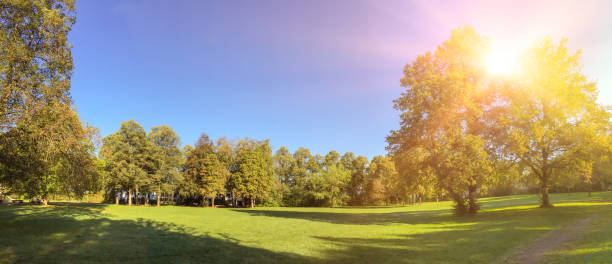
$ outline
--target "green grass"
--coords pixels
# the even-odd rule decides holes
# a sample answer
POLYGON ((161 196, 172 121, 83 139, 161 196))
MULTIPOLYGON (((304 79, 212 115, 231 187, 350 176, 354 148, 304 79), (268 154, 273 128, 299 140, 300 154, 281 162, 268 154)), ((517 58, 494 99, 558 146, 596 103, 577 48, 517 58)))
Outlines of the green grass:
POLYGON ((475 217, 456 217, 451 215, 451 202, 425 203, 421 205, 401 207, 221 209, 164 206, 160 208, 152 207, 133 207, 97 204, 58 204, 47 207, 35 206, 0 206, 0 262, 13 263, 84 263, 89 262, 188 263, 197 262, 220 263, 471 263, 504 263, 509 257, 542 237, 599 212, 582 235, 546 255, 544 260, 556 263, 600 263, 612 260, 612 225, 608 222, 612 217, 612 192, 601 192, 588 197, 586 193, 558 194, 551 196, 556 208, 542 209, 537 207, 538 199, 535 195, 527 195, 487 198, 481 200, 483 210, 475 217))

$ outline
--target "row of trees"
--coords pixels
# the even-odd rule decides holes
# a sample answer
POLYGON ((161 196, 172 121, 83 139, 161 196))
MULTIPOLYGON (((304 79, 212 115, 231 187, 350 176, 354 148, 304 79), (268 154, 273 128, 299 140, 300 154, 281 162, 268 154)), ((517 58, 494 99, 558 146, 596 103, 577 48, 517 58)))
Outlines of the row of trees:
POLYGON ((152 194, 155 194, 157 205, 160 206, 162 196, 170 197, 171 201, 177 199, 183 203, 200 203, 206 206, 209 198, 214 205, 214 198, 220 195, 225 196, 228 191, 235 197, 241 197, 244 201, 248 199, 253 207, 256 199, 264 199, 268 197, 273 180, 271 148, 268 140, 258 141, 247 139, 231 142, 221 138, 215 145, 204 133, 193 146, 186 145, 181 152, 179 138, 169 126, 153 127, 148 134, 138 123, 132 120, 123 123, 117 132, 104 138, 100 157, 103 164, 103 180, 105 187, 105 193, 119 204, 119 194, 125 191, 128 193, 128 204, 131 205, 133 197, 139 197, 145 193, 144 203, 148 203, 152 194))
POLYGON ((312 155, 307 148, 301 148, 292 153, 285 147, 281 147, 273 156, 268 140, 258 141, 250 139, 232 140, 221 138, 214 142, 204 133, 193 146, 187 145, 181 150, 179 138, 169 126, 153 127, 148 134, 137 122, 131 120, 123 123, 117 132, 104 138, 98 161, 103 188, 108 200, 114 200, 117 204, 121 193, 128 192, 128 204, 131 205, 133 197, 143 197, 146 204, 154 194, 158 207, 162 201, 159 197, 169 197, 172 202, 208 205, 209 199, 214 207, 215 197, 223 197, 230 193, 232 198, 239 198, 244 202, 248 201, 251 207, 257 202, 270 205, 283 206, 328 206, 352 204, 386 204, 400 201, 404 196, 400 196, 400 180, 391 159, 383 156, 374 157, 371 163, 365 156, 356 156, 352 153, 347 153, 341 156, 337 151, 330 151, 326 156, 312 155))
POLYGON ((381 156, 374 157, 371 162, 364 156, 355 156, 353 152, 348 152, 341 156, 338 152, 332 150, 324 156, 317 154, 313 156, 307 148, 300 148, 292 154, 286 147, 282 147, 274 154, 274 169, 278 186, 274 191, 276 205, 289 206, 326 206, 347 205, 386 204, 400 201, 405 196, 400 196, 402 185, 391 159, 381 156))

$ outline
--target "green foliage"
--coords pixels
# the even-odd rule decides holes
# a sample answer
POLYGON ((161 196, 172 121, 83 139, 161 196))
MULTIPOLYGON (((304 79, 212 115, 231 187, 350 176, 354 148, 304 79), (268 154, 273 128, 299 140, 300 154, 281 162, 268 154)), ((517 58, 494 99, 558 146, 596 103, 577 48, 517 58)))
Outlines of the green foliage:
POLYGON ((26 194, 30 197, 40 197, 46 203, 50 194, 71 194, 80 197, 88 191, 95 191, 98 187, 94 159, 94 146, 89 136, 97 131, 92 128, 83 126, 78 117, 68 106, 61 104, 53 104, 42 109, 34 115, 27 116, 18 121, 17 125, 6 132, 0 134, 0 163, 4 164, 0 168, 1 182, 11 187, 13 192, 26 194))
POLYGON ((394 107, 401 112, 401 129, 393 131, 387 138, 388 150, 396 159, 399 170, 409 170, 400 174, 405 177, 414 177, 405 181, 414 187, 420 187, 422 192, 426 187, 434 186, 448 193, 456 203, 460 214, 465 212, 474 213, 478 210, 475 202, 476 194, 492 176, 489 159, 486 148, 489 143, 483 136, 483 116, 490 98, 484 91, 485 76, 482 64, 482 51, 488 49, 488 42, 486 38, 479 35, 469 26, 453 30, 450 39, 437 48, 435 52, 431 52, 418 56, 414 62, 406 66, 401 83, 406 89, 399 98, 394 101, 394 107), (464 208, 465 198, 470 200, 468 208, 464 208), (401 163, 408 162, 409 166, 401 163))
POLYGON ((239 142, 237 147, 236 166, 236 171, 232 174, 233 190, 236 196, 249 198, 251 203, 252 208, 256 199, 265 199, 269 196, 274 180, 273 163, 269 140, 259 141, 254 141, 247 138, 239 142))
POLYGON ((609 114, 597 101, 597 87, 582 74, 579 62, 580 52, 570 54, 563 39, 558 45, 549 38, 537 43, 523 54, 521 73, 511 78, 490 75, 484 70, 483 56, 489 45, 487 38, 479 35, 469 26, 453 30, 450 38, 434 51, 418 56, 414 62, 406 66, 401 83, 406 89, 395 102, 394 107, 401 112, 401 126, 387 137, 389 151, 394 158, 401 176, 412 191, 427 194, 431 188, 438 193, 446 192, 456 203, 457 213, 475 213, 477 209, 476 196, 488 193, 490 188, 501 192, 500 186, 511 187, 503 192, 512 192, 514 186, 520 185, 524 175, 533 176, 539 186, 543 207, 551 206, 548 197, 549 188, 555 183, 568 188, 580 182, 591 183, 593 163, 608 151, 610 146, 608 138, 609 114))
POLYGON ((312 175, 311 182, 312 190, 312 194, 315 200, 327 204, 331 207, 338 205, 343 205, 348 199, 346 190, 349 182, 350 182, 350 171, 342 167, 338 167, 334 165, 325 167, 320 173, 312 175))
POLYGON ((195 149, 190 152, 186 165, 186 178, 190 185, 191 194, 200 194, 203 200, 202 205, 207 205, 206 199, 211 196, 213 205, 214 207, 214 198, 219 194, 225 195, 225 184, 229 177, 229 172, 226 167, 218 158, 209 144, 197 144, 195 149))
MULTIPOLYGON (((522 79, 510 81, 500 92, 500 97, 503 102, 498 108, 495 122, 503 125, 500 135, 504 142, 503 151, 516 158, 531 170, 531 175, 537 180, 542 197, 542 207, 552 206, 548 199, 549 187, 555 182, 572 185, 572 181, 568 177, 577 177, 576 171, 585 170, 589 171, 593 161, 609 148, 608 139, 609 113, 597 103, 597 91, 595 83, 588 81, 581 71, 580 52, 569 53, 565 39, 556 45, 549 37, 535 45, 524 54, 522 79)), ((590 178, 590 172, 581 174, 590 178)))
POLYGON ((32 1, 26 0, 2 1, 0 8, 0 77, 0 131, 4 133, 8 129, 17 125, 22 119, 35 114, 42 109, 54 108, 56 104, 69 105, 71 101, 69 93, 73 62, 71 55, 71 46, 68 42, 68 34, 75 21, 74 1, 67 0, 32 1))
MULTIPOLYGON (((116 192, 121 190, 130 192, 135 191, 135 195, 139 193, 139 188, 154 184, 158 174, 158 169, 161 161, 158 149, 147 137, 145 130, 137 123, 133 119, 122 123, 118 131, 104 138, 103 145, 100 155, 106 160, 106 170, 108 174, 108 180, 107 185, 112 191, 116 192)), ((132 201, 131 194, 129 200, 130 205, 132 201)))
POLYGON ((388 157, 378 156, 374 156, 368 168, 368 183, 366 191, 368 195, 368 201, 372 204, 383 204, 387 205, 393 202, 396 202, 400 200, 401 192, 401 182, 398 174, 395 168, 395 165, 392 159, 388 157))
POLYGON ((180 139, 171 128, 165 125, 153 127, 149 133, 148 138, 156 148, 155 151, 159 161, 157 164, 156 173, 151 175, 152 177, 150 184, 151 189, 155 190, 158 197, 157 204, 159 206, 161 202, 159 196, 163 193, 173 192, 181 182, 183 178, 181 171, 182 154, 179 148, 180 144, 180 139))
POLYGON ((96 171, 93 163, 95 149, 89 136, 94 128, 84 127, 71 106, 71 99, 69 93, 72 68, 71 46, 68 42, 68 34, 75 20, 74 1, 30 1, 13 0, 1 2, 0 9, 0 110, 0 183, 10 187, 15 192, 26 194, 31 197, 42 197, 45 205, 49 194, 61 192, 78 196, 98 188, 96 171))

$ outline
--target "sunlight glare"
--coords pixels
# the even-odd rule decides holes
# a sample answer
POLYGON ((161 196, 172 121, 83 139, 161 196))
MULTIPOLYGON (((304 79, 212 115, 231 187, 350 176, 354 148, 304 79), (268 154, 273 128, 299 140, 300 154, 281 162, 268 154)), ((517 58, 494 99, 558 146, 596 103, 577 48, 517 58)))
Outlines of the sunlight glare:
POLYGON ((517 63, 518 53, 511 49, 503 48, 492 48, 489 53, 486 57, 486 66, 489 72, 496 75, 514 75, 517 71, 517 63))

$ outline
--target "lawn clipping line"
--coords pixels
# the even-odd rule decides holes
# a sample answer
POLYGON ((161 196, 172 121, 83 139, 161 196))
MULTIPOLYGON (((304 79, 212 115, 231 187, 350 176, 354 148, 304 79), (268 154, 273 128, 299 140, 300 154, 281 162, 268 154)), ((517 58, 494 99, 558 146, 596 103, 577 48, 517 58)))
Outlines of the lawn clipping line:
POLYGON ((513 263, 534 264, 539 262, 548 253, 554 250, 564 243, 581 235, 580 232, 586 228, 590 223, 600 212, 597 212, 584 219, 577 222, 572 225, 551 233, 536 241, 526 249, 519 252, 510 257, 506 261, 506 263, 513 263))

